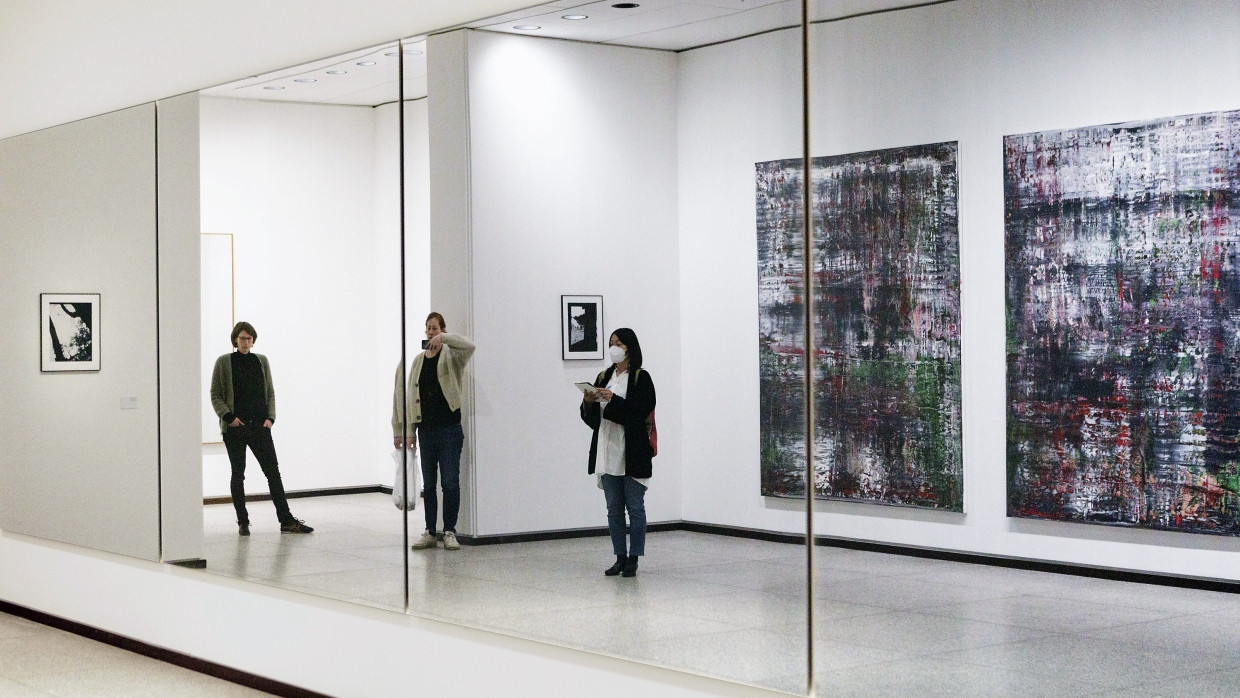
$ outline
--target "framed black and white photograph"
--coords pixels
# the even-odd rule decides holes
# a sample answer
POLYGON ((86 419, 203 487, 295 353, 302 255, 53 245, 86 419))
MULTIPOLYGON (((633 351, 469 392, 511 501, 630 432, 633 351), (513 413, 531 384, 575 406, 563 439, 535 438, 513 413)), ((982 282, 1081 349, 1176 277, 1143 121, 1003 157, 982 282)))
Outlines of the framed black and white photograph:
POLYGON ((100 371, 100 294, 60 294, 46 293, 40 295, 41 333, 41 370, 45 372, 100 371))
POLYGON ((604 355, 603 314, 603 303, 601 295, 561 295, 562 332, 562 359, 567 360, 601 360, 604 355))

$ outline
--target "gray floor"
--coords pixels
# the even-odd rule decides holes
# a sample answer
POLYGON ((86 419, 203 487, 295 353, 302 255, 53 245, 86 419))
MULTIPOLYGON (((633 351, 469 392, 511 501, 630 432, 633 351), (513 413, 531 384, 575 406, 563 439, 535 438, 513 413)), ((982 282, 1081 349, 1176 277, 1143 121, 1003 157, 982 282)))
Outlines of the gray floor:
POLYGON ((7 698, 28 698, 52 696, 93 697, 97 696, 166 697, 231 697, 264 696, 269 695, 20 618, 0 613, 0 696, 7 698))
MULTIPOLYGON (((819 696, 919 695, 984 696, 1100 695, 1109 696, 1240 696, 1240 596, 827 548, 815 553, 814 656, 819 696)), ((651 533, 637 579, 605 578, 600 572, 613 560, 605 537, 411 552, 409 594, 412 612, 491 630, 801 694, 806 684, 805 552, 801 546, 685 532, 651 533)), ((389 496, 376 494, 292 500, 293 512, 318 529, 310 536, 280 536, 270 503, 251 505, 252 537, 238 538, 230 504, 206 507, 206 556, 212 572, 396 610, 404 608, 401 516, 389 496)))

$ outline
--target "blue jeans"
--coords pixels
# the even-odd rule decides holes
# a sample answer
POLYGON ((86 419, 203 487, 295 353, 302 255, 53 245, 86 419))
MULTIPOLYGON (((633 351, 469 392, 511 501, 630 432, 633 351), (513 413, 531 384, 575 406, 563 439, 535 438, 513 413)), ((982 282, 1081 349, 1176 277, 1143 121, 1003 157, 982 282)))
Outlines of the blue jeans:
POLYGON ((428 428, 418 425, 418 437, 424 490, 426 531, 435 534, 438 509, 437 486, 437 475, 442 475, 444 531, 455 531, 460 505, 460 462, 463 445, 463 430, 461 424, 440 428, 428 428))
POLYGON ((635 557, 644 555, 644 547, 647 524, 644 502, 644 495, 647 488, 629 476, 616 476, 605 474, 600 477, 606 500, 609 530, 614 554, 618 556, 630 555, 635 557), (628 513, 628 532, 629 544, 626 548, 626 531, 625 512, 626 508, 628 513))

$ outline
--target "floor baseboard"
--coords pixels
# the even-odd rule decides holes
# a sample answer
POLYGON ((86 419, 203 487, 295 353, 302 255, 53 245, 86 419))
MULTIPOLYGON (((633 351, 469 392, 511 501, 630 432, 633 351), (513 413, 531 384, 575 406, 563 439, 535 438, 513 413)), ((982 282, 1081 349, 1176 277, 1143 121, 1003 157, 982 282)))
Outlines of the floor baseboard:
POLYGON ((6 601, 0 599, 0 611, 12 615, 171 664, 260 691, 287 698, 330 698, 330 696, 243 671, 160 647, 74 621, 6 601))

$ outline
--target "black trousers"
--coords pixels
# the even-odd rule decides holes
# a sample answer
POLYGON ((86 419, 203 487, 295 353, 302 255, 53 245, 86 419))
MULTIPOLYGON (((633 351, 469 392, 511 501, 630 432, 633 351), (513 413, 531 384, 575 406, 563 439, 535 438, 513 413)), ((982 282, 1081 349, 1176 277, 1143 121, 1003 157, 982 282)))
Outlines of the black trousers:
POLYGON ((294 519, 290 512, 278 467, 278 462, 270 428, 259 425, 245 425, 238 427, 229 427, 224 434, 224 441, 231 465, 231 494, 238 522, 248 524, 249 519, 245 504, 244 481, 247 447, 253 452, 268 482, 271 495, 280 524, 291 523, 294 519))

